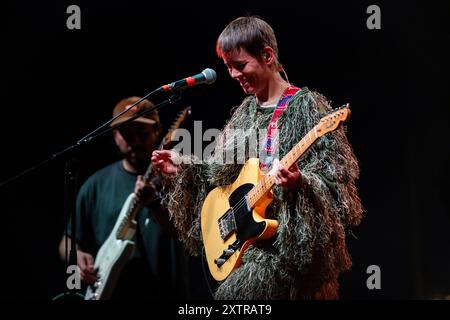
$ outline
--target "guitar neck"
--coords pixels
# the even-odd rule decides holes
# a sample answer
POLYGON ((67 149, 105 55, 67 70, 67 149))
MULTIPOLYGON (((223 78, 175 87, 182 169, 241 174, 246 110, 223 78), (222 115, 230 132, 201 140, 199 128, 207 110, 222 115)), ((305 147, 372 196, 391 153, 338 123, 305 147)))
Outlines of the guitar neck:
MULTIPOLYGON (((290 168, 311 146, 319 137, 317 131, 317 126, 315 126, 308 134, 289 151, 289 153, 284 156, 280 162, 281 166, 282 164, 284 168, 290 168)), ((259 182, 257 185, 252 188, 248 194, 248 204, 250 208, 253 208, 258 201, 272 188, 275 182, 275 178, 270 174, 266 174, 259 182)))
MULTIPOLYGON (((137 214, 140 210, 141 208, 141 204, 135 197, 127 215, 131 218, 129 219, 135 220, 137 214)), ((151 161, 144 175, 145 179, 148 180, 151 178, 153 170, 152 162, 151 161)), ((157 150, 162 150, 165 144, 165 139, 163 139, 159 145, 157 150)))
MULTIPOLYGON (((136 220, 137 215, 143 206, 142 199, 139 202, 136 197, 134 197, 126 212, 125 219, 119 227, 116 233, 116 239, 125 239, 128 228, 128 223, 134 224, 136 220)), ((152 172, 153 170, 152 163, 150 163, 144 175, 147 180, 151 178, 152 172)), ((164 146, 165 140, 163 139, 160 144, 158 148, 160 151, 164 146)))
MULTIPOLYGON (((145 179, 149 180, 151 178, 153 170, 153 166, 151 161, 149 165, 150 166, 148 166, 144 175, 145 179)), ((162 150, 164 148, 165 142, 165 137, 160 143, 157 149, 158 150, 162 150)))

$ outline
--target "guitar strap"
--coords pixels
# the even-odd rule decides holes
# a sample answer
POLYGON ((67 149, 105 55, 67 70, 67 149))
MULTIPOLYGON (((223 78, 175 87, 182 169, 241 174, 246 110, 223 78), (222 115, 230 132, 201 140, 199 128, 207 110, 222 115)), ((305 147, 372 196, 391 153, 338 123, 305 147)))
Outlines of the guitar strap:
POLYGON ((293 86, 289 86, 284 92, 279 101, 275 109, 270 122, 268 126, 267 132, 267 136, 265 140, 264 147, 260 155, 260 167, 261 171, 266 172, 270 171, 272 164, 273 160, 274 136, 278 130, 277 123, 277 119, 287 108, 289 102, 294 95, 301 89, 297 87, 293 86))

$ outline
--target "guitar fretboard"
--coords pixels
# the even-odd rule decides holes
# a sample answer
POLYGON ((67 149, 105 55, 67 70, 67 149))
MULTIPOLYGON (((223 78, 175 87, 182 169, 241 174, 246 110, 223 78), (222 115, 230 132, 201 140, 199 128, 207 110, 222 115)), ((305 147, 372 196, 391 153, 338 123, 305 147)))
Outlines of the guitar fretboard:
MULTIPOLYGON (((288 154, 286 154, 280 162, 284 168, 290 168, 309 148, 319 137, 318 133, 319 130, 316 125, 303 139, 292 148, 288 154)), ((248 204, 250 208, 253 208, 258 201, 262 198, 262 196, 272 188, 275 182, 274 176, 270 173, 263 176, 259 183, 250 190, 248 194, 248 204)))

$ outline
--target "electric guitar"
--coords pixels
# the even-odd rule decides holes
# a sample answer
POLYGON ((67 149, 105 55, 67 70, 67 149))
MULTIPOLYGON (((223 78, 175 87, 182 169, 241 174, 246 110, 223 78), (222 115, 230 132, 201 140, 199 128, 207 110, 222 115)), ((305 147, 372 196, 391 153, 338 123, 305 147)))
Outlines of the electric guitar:
MULTIPOLYGON (((112 232, 99 250, 95 259, 94 268, 97 272, 97 279, 95 283, 88 286, 85 296, 85 300, 105 300, 110 298, 115 287, 121 271, 133 253, 135 246, 134 238, 137 226, 136 217, 143 205, 142 202, 137 200, 135 194, 131 193, 125 201, 112 232)), ((162 149, 173 141, 172 136, 175 130, 179 128, 186 118, 191 112, 191 108, 188 107, 182 110, 162 140, 158 149, 162 149)), ((145 178, 149 180, 152 175, 153 169, 151 162, 145 173, 145 178)))
MULTIPOLYGON (((259 167, 259 158, 250 158, 246 162, 236 180, 230 185, 215 188, 206 196, 201 213, 201 228, 207 263, 212 276, 218 281, 226 279, 232 271, 240 265, 242 256, 247 248, 255 241, 272 237, 277 232, 278 222, 272 219, 266 219, 265 211, 273 198, 272 190, 275 180, 272 174, 261 174, 259 167)), ((280 162, 286 168, 291 167, 313 144, 320 137, 336 129, 340 123, 346 120, 351 115, 348 104, 323 117, 320 121, 311 131, 286 154, 280 162)))

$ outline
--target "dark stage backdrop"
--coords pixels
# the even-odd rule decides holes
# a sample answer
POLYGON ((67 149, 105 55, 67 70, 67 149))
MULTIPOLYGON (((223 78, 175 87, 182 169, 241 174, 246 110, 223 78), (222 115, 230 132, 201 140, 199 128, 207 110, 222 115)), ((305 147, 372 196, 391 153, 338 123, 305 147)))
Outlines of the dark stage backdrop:
MULTIPOLYGON (((448 40, 448 7, 432 2, 403 1, 399 2, 363 1, 283 1, 268 3, 241 1, 163 1, 55 1, 16 1, 3 4, 1 62, 1 156, 0 181, 5 180, 71 144, 109 118, 116 101, 131 95, 144 95, 161 85, 201 72, 206 66, 215 69, 219 75, 215 84, 188 89, 179 104, 160 110, 165 129, 182 106, 191 105, 193 110, 192 120, 202 121, 203 129, 221 128, 230 114, 230 109, 241 101, 243 94, 214 53, 215 39, 228 22, 240 15, 255 14, 262 16, 274 27, 279 40, 280 56, 292 83, 322 92, 337 107, 349 101, 353 112, 348 127, 348 137, 360 162, 361 174, 358 186, 366 211, 361 225, 353 229, 347 238, 354 265, 341 279, 341 297, 345 299, 407 299, 439 297, 450 294, 449 215, 449 150, 447 131, 449 127, 447 59, 449 52, 445 45, 448 40), (368 30, 366 7, 376 3, 381 9, 381 30, 368 30), (381 268, 381 290, 369 290, 366 285, 367 267, 375 264, 381 268), (75 3, 81 8, 81 30, 68 30, 66 8, 75 3)), ((1 298, 50 299, 65 289, 64 269, 57 257, 57 246, 63 229, 64 213, 64 159, 57 159, 33 173, 0 189, 2 223, 0 235, 3 244, 1 269, 2 283, 1 298)), ((116 159, 111 137, 98 140, 78 153, 80 184, 94 171, 116 159)))

